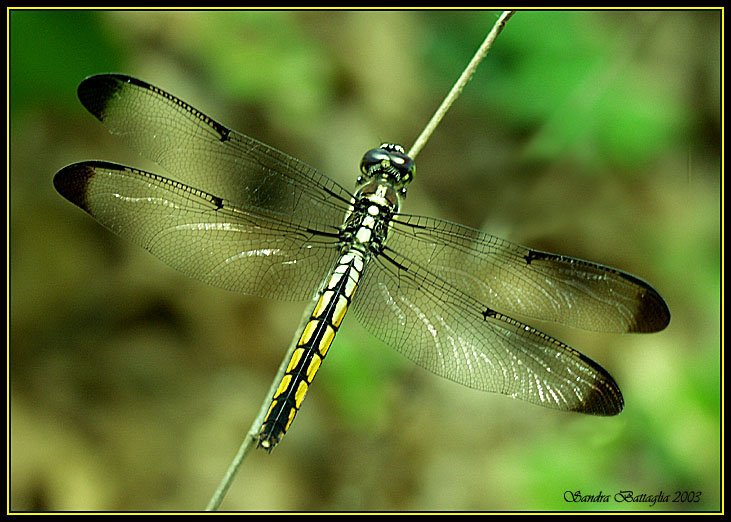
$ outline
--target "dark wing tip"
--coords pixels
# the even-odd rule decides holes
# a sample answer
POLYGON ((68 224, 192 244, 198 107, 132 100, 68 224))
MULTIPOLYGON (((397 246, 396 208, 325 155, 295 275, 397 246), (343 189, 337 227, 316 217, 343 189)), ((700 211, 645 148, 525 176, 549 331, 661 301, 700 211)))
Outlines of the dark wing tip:
POLYGON ((654 290, 643 296, 642 303, 638 311, 636 324, 634 332, 643 332, 647 333, 660 331, 666 328, 669 324, 671 315, 668 305, 660 295, 654 290))
POLYGON ((86 109, 101 121, 103 121, 106 107, 109 101, 119 89, 122 81, 117 75, 97 75, 86 78, 82 81, 77 90, 77 94, 79 99, 86 109))
POLYGON ((649 333, 661 331, 667 327, 670 321, 671 314, 668 305, 659 293, 648 283, 639 278, 624 273, 621 275, 642 288, 642 290, 638 297, 639 301, 634 316, 634 321, 629 326, 628 332, 633 333, 649 333))
POLYGON ((96 171, 91 163, 75 163, 63 168, 54 176, 53 181, 54 186, 59 193, 68 200, 83 209, 87 211, 86 198, 88 184, 96 171))
POLYGON ((583 413, 600 416, 613 416, 618 414, 624 409, 624 402, 623 397, 619 388, 612 378, 611 382, 604 381, 600 383, 597 383, 597 387, 586 397, 584 401, 571 410, 575 412, 583 413))
POLYGON ((570 411, 600 416, 613 416, 618 414, 624 409, 624 400, 620 388, 612 376, 602 366, 579 352, 574 352, 594 369, 594 375, 593 382, 584 396, 570 411))
POLYGON ((150 87, 146 83, 126 75, 118 74, 100 74, 88 77, 81 82, 77 90, 77 94, 79 99, 86 109, 101 121, 104 121, 105 110, 109 102, 125 84, 131 84, 145 88, 150 87))
POLYGON ((101 170, 105 169, 118 170, 126 167, 114 163, 102 161, 87 161, 68 165, 56 173, 53 179, 54 186, 59 193, 68 200, 88 212, 87 200, 88 188, 91 179, 101 170))

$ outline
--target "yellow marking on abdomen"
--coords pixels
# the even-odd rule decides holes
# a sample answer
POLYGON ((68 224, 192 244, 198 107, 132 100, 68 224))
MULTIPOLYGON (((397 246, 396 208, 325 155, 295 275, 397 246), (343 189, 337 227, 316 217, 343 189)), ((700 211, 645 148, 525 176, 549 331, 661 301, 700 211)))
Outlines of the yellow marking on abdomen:
POLYGON ((308 385, 305 380, 301 380, 299 384, 295 393, 295 401, 296 407, 298 410, 306 394, 308 389, 308 385))
POLYGON ((334 309, 332 318, 333 324, 338 329, 346 313, 348 308, 348 300, 344 296, 340 295, 334 309))
POLYGON ((321 364, 322 359, 318 354, 314 354, 308 366, 306 373, 307 379, 309 383, 312 383, 313 379, 321 364))
POLYGON ((325 310, 326 310, 334 294, 334 292, 330 290, 323 292, 312 314, 312 318, 320 318, 325 310))
POLYGON ((292 375, 288 374, 286 374, 282 379, 278 388, 274 396, 274 399, 278 397, 288 389, 291 381, 292 379, 292 375))
POLYGON ((314 320, 310 320, 305 327, 298 343, 298 346, 303 346, 307 344, 310 340, 319 322, 320 321, 314 320))
POLYGON ((278 401, 275 399, 273 399, 269 409, 265 417, 265 423, 267 419, 268 420, 271 413, 278 401))
POLYGON ((317 348, 318 351, 321 357, 324 358, 335 336, 335 332, 331 325, 327 325, 325 331, 317 348))
POLYGON ((292 407, 290 410, 287 423, 282 434, 283 435, 288 431, 291 424, 296 414, 297 410, 296 408, 292 407))
POLYGON ((297 348, 294 352, 292 356, 289 364, 286 370, 286 374, 287 373, 291 372, 297 365, 301 359, 304 352, 304 348, 297 348))

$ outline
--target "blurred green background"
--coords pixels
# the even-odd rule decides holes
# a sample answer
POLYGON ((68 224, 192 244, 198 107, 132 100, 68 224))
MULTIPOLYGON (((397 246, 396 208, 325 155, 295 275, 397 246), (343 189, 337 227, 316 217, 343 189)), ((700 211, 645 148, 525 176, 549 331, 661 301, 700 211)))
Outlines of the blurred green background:
MULTIPOLYGON (((720 422, 720 12, 554 12, 516 13, 463 94, 421 154, 404 210, 460 222, 535 248, 591 259, 626 270, 651 282, 667 300, 673 314, 669 328, 660 334, 624 336, 583 332, 530 321, 602 363, 616 378, 625 395, 626 411, 614 418, 596 418, 547 410, 498 395, 475 392, 422 371, 348 319, 289 434, 271 455, 258 451, 248 456, 221 510, 719 510, 721 501, 720 422), (671 496, 668 502, 616 502, 613 493, 627 490, 638 494, 671 496), (610 495, 607 503, 569 503, 565 492, 610 495), (676 491, 702 492, 698 503, 672 503, 676 491)), ((141 249, 118 238, 55 193, 51 177, 66 164, 87 159, 107 159, 157 171, 105 130, 78 102, 74 89, 86 75, 120 71, 160 86, 223 123, 304 160, 352 188, 362 153, 382 141, 402 142, 407 150, 497 18, 494 12, 246 12, 82 11, 11 11, 10 16, 10 503, 12 510, 198 510, 204 508, 258 410, 303 311, 303 303, 282 303, 225 292, 184 277, 141 249)))

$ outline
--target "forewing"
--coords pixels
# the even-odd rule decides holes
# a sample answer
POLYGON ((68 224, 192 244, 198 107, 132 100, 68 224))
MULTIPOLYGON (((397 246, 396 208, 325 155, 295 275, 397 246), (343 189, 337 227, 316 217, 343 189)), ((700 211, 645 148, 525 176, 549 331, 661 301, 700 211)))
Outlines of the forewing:
POLYGON ((167 170, 178 181, 236 203, 240 208, 255 207, 293 215, 303 219, 314 219, 334 227, 341 224, 351 198, 349 192, 313 168, 290 156, 249 137, 228 128, 172 95, 143 81, 123 75, 106 74, 88 77, 78 87, 78 96, 83 105, 106 126, 110 133, 122 137, 130 147, 167 170))
POLYGON ((54 185, 61 194, 117 234, 143 247, 174 268, 200 281, 229 290, 285 300, 309 300, 336 257, 337 230, 319 223, 306 221, 263 209, 241 208, 231 201, 155 174, 108 162, 92 161, 70 165, 58 172, 54 178, 54 185))

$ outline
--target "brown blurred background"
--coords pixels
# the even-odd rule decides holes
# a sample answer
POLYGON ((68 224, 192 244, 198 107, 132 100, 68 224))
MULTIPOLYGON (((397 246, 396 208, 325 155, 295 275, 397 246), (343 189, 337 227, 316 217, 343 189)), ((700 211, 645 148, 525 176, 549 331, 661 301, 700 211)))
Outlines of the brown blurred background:
MULTIPOLYGON (((501 396, 473 391, 423 371, 369 335, 352 317, 346 321, 292 429, 273 453, 253 452, 246 460, 221 508, 229 510, 718 510, 720 506, 720 15, 719 11, 611 12, 520 12, 513 17, 461 97, 418 158, 418 170, 404 209, 463 223, 532 247, 590 259, 629 271, 651 282, 668 301, 673 316, 668 330, 653 335, 600 335, 531 322, 596 359, 614 375, 625 394, 626 410, 615 418, 596 418, 547 410, 501 396), (646 495, 669 494, 670 502, 617 502, 614 493, 627 490, 646 495), (610 495, 607 503, 568 503, 566 491, 610 495), (672 503, 676 491, 701 491, 699 502, 672 503)), ((184 277, 142 250, 116 237, 55 193, 51 181, 55 171, 76 160, 107 159, 158 171, 113 137, 79 104, 74 89, 86 75, 119 71, 158 85, 223 123, 304 160, 352 188, 362 153, 382 141, 402 142, 407 150, 497 18, 495 12, 319 12, 11 11, 10 16, 10 304, 9 335, 10 505, 13 510, 200 510, 206 505, 260 406, 305 306, 227 293, 184 277)))

